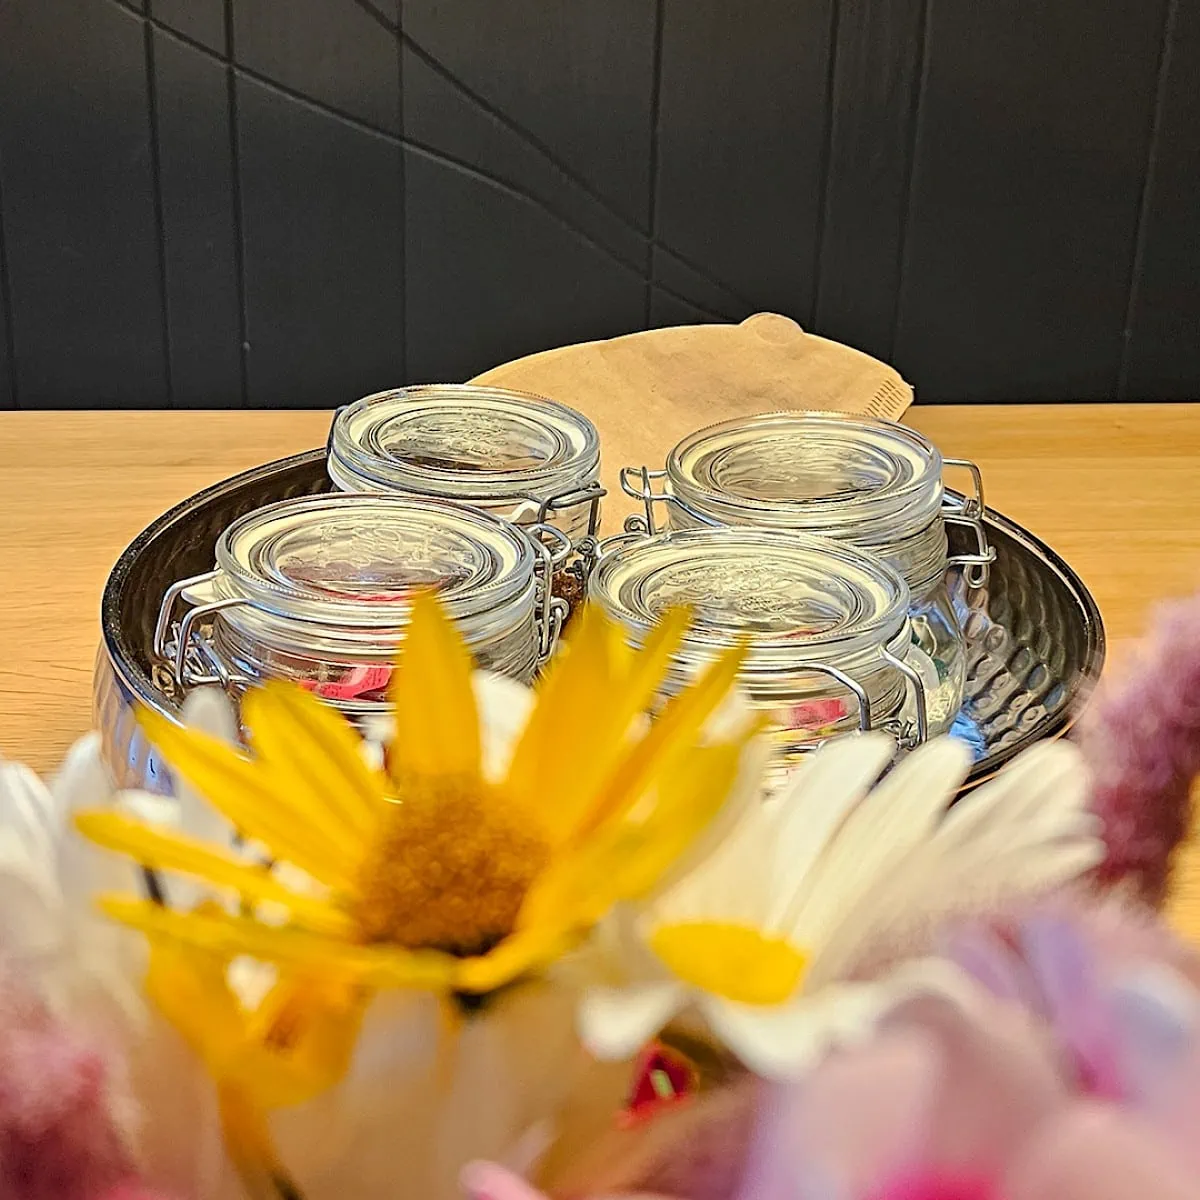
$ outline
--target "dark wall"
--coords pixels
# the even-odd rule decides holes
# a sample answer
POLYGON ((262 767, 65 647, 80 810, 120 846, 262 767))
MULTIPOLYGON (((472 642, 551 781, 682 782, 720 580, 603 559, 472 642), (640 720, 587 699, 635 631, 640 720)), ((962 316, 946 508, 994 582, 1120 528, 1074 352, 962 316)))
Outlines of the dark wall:
POLYGON ((1200 397, 1200 0, 0 0, 0 407, 329 405, 406 380, 457 379, 534 349, 669 323, 736 319, 769 308, 896 363, 925 401, 1200 397))

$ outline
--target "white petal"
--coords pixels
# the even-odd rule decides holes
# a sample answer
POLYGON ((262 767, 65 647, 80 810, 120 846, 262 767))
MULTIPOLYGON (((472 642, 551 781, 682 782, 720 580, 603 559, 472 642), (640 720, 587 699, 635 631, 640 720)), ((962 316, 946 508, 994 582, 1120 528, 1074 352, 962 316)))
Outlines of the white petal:
POLYGON ((713 1032, 753 1073, 769 1078, 785 1078, 802 1073, 834 1045, 859 1041, 872 1030, 879 1008, 873 989, 868 985, 860 987, 830 988, 813 997, 802 997, 781 1006, 755 1006, 740 1004, 713 996, 702 997, 698 1004, 713 1032))
POLYGON ((1087 777, 1081 752, 1072 742, 1061 740, 1040 743, 1016 758, 993 779, 969 794, 952 809, 942 826, 943 836, 956 841, 975 839, 984 828, 1019 826, 1032 816, 1048 811, 1061 812, 1078 811, 1086 805, 1087 777))
POLYGON ((1079 836, 1084 774, 1077 749, 1053 744, 1035 747, 1018 758, 993 781, 962 799, 925 843, 914 847, 830 925, 808 979, 815 986, 844 974, 870 943, 884 937, 894 946, 955 912, 994 905, 1045 890, 1076 877, 1097 860, 1098 844, 1091 836, 1079 836))
POLYGON ((10 831, 39 871, 53 874, 56 860, 56 845, 60 819, 56 802, 39 777, 22 763, 0 764, 0 826, 10 831))
POLYGON ((720 918, 762 929, 777 928, 809 870, 817 863, 828 842, 895 752, 895 743, 885 734, 871 734, 828 743, 797 771, 791 785, 783 792, 748 808, 717 850, 652 904, 652 924, 720 918))
POLYGON ((181 823, 181 816, 178 804, 168 797, 138 789, 129 789, 117 793, 114 800, 114 806, 119 812, 144 822, 177 830, 181 823))
POLYGON ((0 831, 0 953, 18 958, 40 956, 54 950, 60 943, 63 933, 63 918, 61 901, 53 875, 27 854, 26 848, 10 828, 0 831))
POLYGON ((60 815, 64 817, 84 808, 101 806, 106 803, 113 790, 111 778, 102 760, 102 740, 99 733, 92 732, 75 742, 54 778, 50 788, 60 815))
MULTIPOLYGON (((743 750, 734 780, 719 811, 704 830, 666 873, 656 892, 658 896, 672 889, 683 879, 704 866, 734 838, 735 833, 747 819, 761 808, 763 801, 763 784, 771 753, 770 745, 765 737, 760 736, 752 740, 743 750)), ((758 914, 765 910, 762 903, 752 902, 741 907, 758 914)), ((711 728, 706 727, 706 736, 712 736, 711 728)), ((763 873, 760 869, 755 876, 761 880, 763 873)))
POLYGON ((534 705, 534 694, 531 689, 512 679, 484 671, 476 671, 473 677, 473 686, 479 716, 484 776, 491 780, 500 780, 506 772, 517 740, 524 728, 534 705))
POLYGON ((941 736, 905 757, 849 816, 794 903, 782 930, 802 945, 818 945, 825 941, 830 925, 874 887, 877 879, 884 878, 916 846, 928 839, 971 767, 971 750, 957 739, 941 736))
POLYGON ((773 801, 792 814, 780 851, 780 863, 793 871, 806 870, 822 851, 847 814, 865 795, 895 754, 896 744, 887 734, 875 732, 836 739, 827 743, 796 770, 789 784, 773 801))
POLYGON ((730 921, 756 928, 764 927, 775 900, 773 875, 767 868, 779 839, 780 826, 786 812, 775 800, 752 804, 718 847, 707 858, 648 905, 649 926, 704 920, 730 921))
POLYGON ((239 723, 231 703, 225 692, 220 687, 204 687, 189 692, 182 705, 181 714, 185 725, 231 744, 236 744, 239 736, 239 723))
MULTIPOLYGON (((239 740, 238 722, 227 696, 220 688, 208 687, 191 692, 184 701, 181 712, 183 724, 236 746, 239 740)), ((232 845, 233 829, 209 802, 177 777, 175 791, 179 809, 178 817, 170 823, 192 837, 221 846, 232 845)), ((144 819, 163 820, 147 812, 144 819)))
POLYGON ((590 988, 581 999, 578 1017, 580 1038, 594 1057, 604 1060, 623 1060, 634 1054, 668 1022, 683 1005, 687 995, 681 984, 673 982, 637 984, 626 988, 590 988))
POLYGON ((703 734, 706 741, 712 743, 732 740, 739 736, 756 714, 745 690, 740 684, 735 684, 703 727, 703 734))
POLYGON ((772 928, 780 928, 793 904, 798 890, 830 845, 837 832, 895 754, 896 744, 887 734, 873 733, 837 739, 826 744, 796 771, 793 781, 770 803, 779 806, 782 816, 778 837, 770 858, 774 904, 767 918, 772 928))

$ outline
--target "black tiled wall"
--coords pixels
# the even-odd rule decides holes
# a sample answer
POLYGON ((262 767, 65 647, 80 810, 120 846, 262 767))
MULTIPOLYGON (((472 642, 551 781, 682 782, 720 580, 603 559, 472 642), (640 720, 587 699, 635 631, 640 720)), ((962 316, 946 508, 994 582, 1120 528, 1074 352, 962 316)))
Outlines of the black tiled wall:
POLYGON ((769 308, 896 363, 924 401, 1200 398, 1200 0, 494 0, 0 0, 0 407, 329 406, 402 381, 464 378, 498 361, 557 344, 678 322, 733 320, 769 308))

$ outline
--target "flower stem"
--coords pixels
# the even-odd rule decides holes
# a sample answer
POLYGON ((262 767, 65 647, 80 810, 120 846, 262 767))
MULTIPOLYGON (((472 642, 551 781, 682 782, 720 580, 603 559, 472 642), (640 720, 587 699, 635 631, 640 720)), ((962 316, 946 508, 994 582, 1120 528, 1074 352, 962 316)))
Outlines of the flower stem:
POLYGON ((303 1195, 280 1161, 271 1136, 267 1113, 248 1096, 242 1088, 230 1083, 218 1086, 218 1100, 226 1147, 244 1185, 249 1200, 303 1200, 303 1195))

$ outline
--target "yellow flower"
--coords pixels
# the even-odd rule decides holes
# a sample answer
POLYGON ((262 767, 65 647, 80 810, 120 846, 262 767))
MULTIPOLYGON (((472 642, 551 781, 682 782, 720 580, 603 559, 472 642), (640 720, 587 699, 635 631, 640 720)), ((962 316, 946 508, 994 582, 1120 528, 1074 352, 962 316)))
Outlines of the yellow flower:
MULTIPOLYGON (((275 1151, 267 1115, 270 1109, 305 1103, 336 1082, 346 1071, 356 1042, 366 999, 361 990, 334 979, 298 975, 276 983, 253 1010, 247 1010, 228 983, 228 960, 173 940, 155 938, 152 942, 145 987, 147 996, 180 1033, 214 1080, 227 1149, 251 1196, 288 1194, 279 1184, 289 1178, 275 1151)), ((200 907, 203 911, 216 911, 211 901, 200 907)))
POLYGON ((639 652, 631 651, 599 611, 584 611, 568 647, 550 669, 501 779, 485 774, 470 655, 433 596, 418 598, 391 688, 397 723, 385 773, 366 764, 358 736, 346 720, 293 684, 274 682, 245 696, 243 711, 253 758, 217 740, 145 712, 143 726, 173 767, 273 863, 287 862, 311 878, 311 887, 230 851, 111 811, 82 813, 76 820, 85 836, 152 869, 190 875, 241 901, 235 912, 214 904, 186 913, 133 897, 103 897, 104 911, 154 938, 186 943, 224 962, 241 955, 275 963, 291 976, 333 979, 364 992, 387 987, 411 987, 463 994, 484 994, 550 963, 618 902, 638 898, 653 890, 719 811, 733 784, 752 725, 728 741, 705 740, 701 731, 728 692, 744 655, 741 646, 727 651, 638 736, 637 719, 651 701, 686 628, 686 614, 671 613, 639 652))

